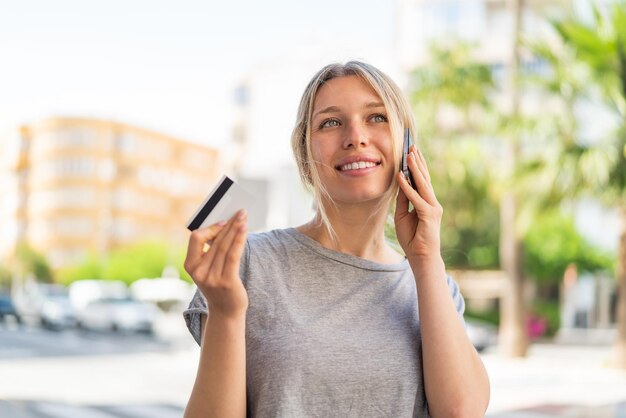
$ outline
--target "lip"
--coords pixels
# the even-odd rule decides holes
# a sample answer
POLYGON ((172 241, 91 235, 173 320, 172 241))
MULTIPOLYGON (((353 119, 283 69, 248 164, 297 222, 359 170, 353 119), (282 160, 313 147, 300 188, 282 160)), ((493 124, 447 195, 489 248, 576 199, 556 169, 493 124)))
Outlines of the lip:
MULTIPOLYGON (((381 163, 381 159, 371 155, 365 154, 356 154, 349 156, 345 157, 335 164, 335 169, 339 170, 341 166, 351 163, 357 162, 369 162, 376 163, 378 167, 381 163)), ((360 170, 366 170, 365 168, 360 170)), ((370 168, 375 168, 374 166, 370 168)))

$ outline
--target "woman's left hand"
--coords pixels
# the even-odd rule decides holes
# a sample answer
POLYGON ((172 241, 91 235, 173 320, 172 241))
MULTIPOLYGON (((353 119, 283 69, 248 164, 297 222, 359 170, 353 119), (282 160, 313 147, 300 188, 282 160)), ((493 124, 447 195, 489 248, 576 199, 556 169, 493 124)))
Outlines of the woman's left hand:
POLYGON ((394 218, 397 238, 407 257, 429 258, 440 257, 440 228, 443 209, 437 200, 431 183, 430 176, 424 157, 415 146, 411 146, 408 158, 408 166, 417 187, 418 191, 412 188, 401 172, 395 174, 400 187, 398 194, 395 214, 394 218), (409 200, 415 208, 409 212, 409 200))

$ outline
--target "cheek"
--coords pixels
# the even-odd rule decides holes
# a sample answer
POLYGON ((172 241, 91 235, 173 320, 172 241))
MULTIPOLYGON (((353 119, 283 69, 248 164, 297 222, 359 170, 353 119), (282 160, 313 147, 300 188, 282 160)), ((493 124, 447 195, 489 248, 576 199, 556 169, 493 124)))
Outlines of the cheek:
POLYGON ((324 147, 324 145, 318 144, 312 144, 312 159, 320 171, 325 168, 333 168, 330 165, 332 151, 327 147, 324 147))

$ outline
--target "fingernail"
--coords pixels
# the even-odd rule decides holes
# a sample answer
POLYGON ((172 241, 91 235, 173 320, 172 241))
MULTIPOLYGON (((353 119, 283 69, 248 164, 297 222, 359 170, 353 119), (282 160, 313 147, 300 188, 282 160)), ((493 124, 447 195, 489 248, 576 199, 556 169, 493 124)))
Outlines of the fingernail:
POLYGON ((237 212, 237 219, 239 220, 243 220, 245 216, 245 211, 246 210, 242 209, 237 212))
POLYGON ((223 226, 228 222, 226 221, 220 221, 215 224, 218 226, 223 226))
POLYGON ((416 157, 414 152, 411 152, 410 154, 410 158, 411 158, 415 161, 416 161, 416 157))

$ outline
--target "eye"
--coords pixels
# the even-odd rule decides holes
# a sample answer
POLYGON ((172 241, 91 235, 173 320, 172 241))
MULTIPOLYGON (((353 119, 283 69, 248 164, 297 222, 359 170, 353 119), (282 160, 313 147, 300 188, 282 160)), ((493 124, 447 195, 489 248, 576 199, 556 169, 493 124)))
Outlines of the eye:
POLYGON ((324 120, 320 125, 320 129, 334 127, 336 127, 340 125, 339 121, 335 119, 326 119, 328 120, 324 120))
POLYGON ((387 122, 388 120, 385 114, 375 114, 370 117, 370 120, 374 122, 379 123, 387 122))

